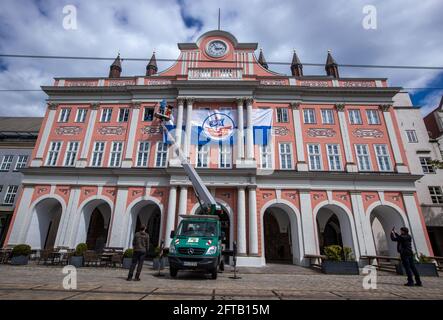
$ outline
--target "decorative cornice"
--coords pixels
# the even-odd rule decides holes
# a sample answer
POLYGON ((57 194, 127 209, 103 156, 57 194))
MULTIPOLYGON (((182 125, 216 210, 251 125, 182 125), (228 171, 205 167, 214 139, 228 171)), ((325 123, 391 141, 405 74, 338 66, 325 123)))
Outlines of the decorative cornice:
POLYGON ((336 102, 335 107, 337 110, 338 111, 344 111, 345 107, 345 104, 343 103, 337 103, 336 102))
POLYGON ((90 108, 93 110, 97 110, 99 108, 100 104, 96 102, 90 104, 90 108))
POLYGON ((388 112, 392 106, 392 104, 382 104, 381 106, 380 104, 380 109, 384 112, 388 112))
POLYGON ((186 97, 186 100, 187 104, 191 104, 192 105, 195 101, 196 100, 195 97, 186 97))
POLYGON ((249 97, 245 98, 245 100, 247 105, 252 105, 253 103, 253 98, 252 97, 249 97))
POLYGON ((185 99, 181 97, 180 97, 178 98, 177 99, 177 105, 183 105, 185 101, 185 99))
POLYGON ((49 110, 56 110, 58 105, 57 103, 48 103, 47 105, 49 110))
POLYGON ((140 109, 141 107, 141 103, 139 102, 133 102, 132 104, 132 108, 135 109, 140 109))
POLYGON ((291 102, 290 104, 292 108, 296 110, 299 109, 301 103, 298 101, 293 101, 295 102, 291 102))

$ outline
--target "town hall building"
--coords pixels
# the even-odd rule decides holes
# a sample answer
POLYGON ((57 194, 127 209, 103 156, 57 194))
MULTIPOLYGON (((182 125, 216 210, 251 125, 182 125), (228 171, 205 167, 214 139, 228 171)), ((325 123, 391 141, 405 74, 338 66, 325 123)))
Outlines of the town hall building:
POLYGON ((201 35, 195 43, 179 43, 180 56, 168 69, 159 72, 154 53, 142 76, 122 76, 122 63, 119 56, 111 66, 108 77, 56 78, 53 85, 41 87, 48 96, 46 112, 28 168, 23 170, 23 191, 19 197, 5 245, 28 243, 35 249, 63 246, 73 248, 80 243, 86 243, 90 249, 99 250, 106 246, 131 248, 133 235, 139 224, 146 224, 154 246, 164 243, 169 248, 170 231, 175 229, 182 215, 199 213, 199 205, 191 184, 164 137, 160 124, 153 114, 163 98, 174 107, 175 138, 224 211, 220 218, 226 235, 225 248, 238 244, 238 265, 262 266, 273 261, 307 265, 305 255, 320 254, 325 246, 335 244, 350 247, 356 260, 362 256, 380 253, 396 256, 396 245, 388 239, 391 228, 406 226, 410 229, 415 251, 430 256, 432 252, 414 183, 421 176, 410 172, 393 105, 393 98, 402 88, 389 86, 384 78, 340 78, 338 65, 330 52, 326 53, 325 75, 304 75, 302 62, 294 51, 289 76, 271 71, 261 51, 256 59, 257 43, 240 43, 230 32, 215 30, 201 35), (216 110, 233 115, 236 137, 234 143, 196 143, 192 126, 199 113, 216 110), (267 139, 258 139, 257 124, 259 111, 271 115, 267 139))

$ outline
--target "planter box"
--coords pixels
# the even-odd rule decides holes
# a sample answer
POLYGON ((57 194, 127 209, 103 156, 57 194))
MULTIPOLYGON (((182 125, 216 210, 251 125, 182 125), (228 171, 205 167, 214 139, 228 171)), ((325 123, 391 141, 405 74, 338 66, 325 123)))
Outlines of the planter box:
POLYGON ((122 265, 123 268, 125 269, 129 269, 132 263, 132 258, 123 258, 122 265))
POLYGON ((29 260, 29 256, 15 256, 11 258, 11 264, 14 265, 27 265, 29 260))
POLYGON ((321 268, 322 272, 326 274, 347 275, 359 275, 359 267, 357 262, 355 261, 330 261, 326 260, 322 262, 321 268))
POLYGON ((82 267, 83 265, 83 256, 72 256, 70 259, 69 264, 77 268, 82 267))
MULTIPOLYGON (((420 276, 428 276, 437 277, 439 276, 438 271, 435 264, 433 263, 415 263, 415 265, 420 276)), ((396 265, 396 268, 397 274, 401 275, 405 275, 404 269, 401 263, 400 263, 396 265)))

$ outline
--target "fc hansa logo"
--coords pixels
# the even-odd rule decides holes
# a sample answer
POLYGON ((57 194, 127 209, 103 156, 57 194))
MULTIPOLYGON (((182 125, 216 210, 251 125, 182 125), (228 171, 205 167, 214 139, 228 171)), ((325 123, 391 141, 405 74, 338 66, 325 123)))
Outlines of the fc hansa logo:
POLYGON ((234 121, 227 114, 221 113, 216 112, 207 117, 204 121, 202 126, 204 134, 209 138, 215 140, 223 140, 228 138, 233 135, 234 129, 234 121))

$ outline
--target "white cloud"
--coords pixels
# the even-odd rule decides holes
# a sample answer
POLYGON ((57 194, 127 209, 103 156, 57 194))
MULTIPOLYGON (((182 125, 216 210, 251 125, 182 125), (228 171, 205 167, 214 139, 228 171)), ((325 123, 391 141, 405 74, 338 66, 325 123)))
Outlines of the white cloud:
MULTIPOLYGON (((418 65, 443 65, 443 43, 441 39, 443 2, 436 0, 370 1, 293 1, 289 0, 269 1, 250 0, 246 1, 233 0, 219 1, 195 0, 183 2, 186 14, 202 21, 202 30, 197 32, 196 28, 187 28, 181 16, 179 3, 171 0, 139 1, 29 1, 4 1, 0 13, 0 52, 51 55, 73 55, 114 57, 119 50, 122 56, 149 58, 155 47, 158 58, 175 58, 178 54, 176 43, 194 40, 202 33, 217 27, 217 13, 220 6, 222 14, 222 29, 232 32, 241 42, 257 42, 263 48, 267 61, 291 61, 292 48, 296 48, 302 62, 325 62, 327 49, 331 49, 338 63, 418 65), (62 25, 63 14, 62 9, 65 4, 73 4, 77 7, 78 31, 65 31, 62 25), (367 4, 376 5, 378 16, 378 29, 366 31, 362 26, 362 7, 367 4)), ((2 59, 0 63, 6 64, 8 69, 0 73, 0 88, 34 88, 52 83, 52 78, 58 76, 107 76, 110 61, 2 59)), ((436 77, 437 72, 409 70, 367 69, 341 68, 341 76, 366 76, 389 77, 391 85, 410 87, 425 87, 436 77)), ((1 94, 0 115, 43 115, 45 95, 41 93, 5 92, 1 94)), ((123 62, 123 75, 139 75, 144 73, 146 62, 123 62)), ((324 74, 324 68, 304 67, 305 74, 324 74)), ((289 66, 270 65, 270 69, 289 74, 289 66)), ((170 63, 159 63, 160 69, 166 68, 170 63)), ((430 96, 427 103, 434 103, 435 98, 430 96)), ((438 91, 431 96, 438 97, 438 91)))

